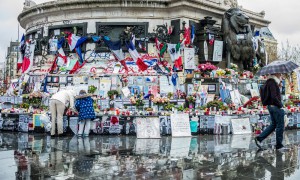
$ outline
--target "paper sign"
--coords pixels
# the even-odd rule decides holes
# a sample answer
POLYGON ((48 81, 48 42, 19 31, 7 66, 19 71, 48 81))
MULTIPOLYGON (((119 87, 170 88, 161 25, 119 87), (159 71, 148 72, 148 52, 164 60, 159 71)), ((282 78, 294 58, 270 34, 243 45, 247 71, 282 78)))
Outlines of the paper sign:
POLYGON ((195 54, 195 49, 193 48, 184 48, 184 68, 187 69, 195 69, 195 58, 194 60, 195 54))
POLYGON ((250 122, 249 118, 239 118, 237 119, 231 119, 232 128, 233 134, 251 134, 252 132, 250 124, 250 122))
POLYGON ((138 118, 136 119, 137 127, 137 138, 160 138, 160 125, 159 118, 154 118, 144 117, 142 118, 138 118))
POLYGON ((189 120, 189 115, 187 114, 171 114, 171 120, 172 136, 175 137, 180 137, 191 136, 191 132, 189 120))
POLYGON ((160 93, 163 94, 168 94, 169 92, 173 93, 173 89, 172 86, 169 81, 168 77, 164 76, 160 76, 159 80, 160 84, 160 93))
POLYGON ((223 47, 223 41, 221 41, 215 40, 214 43, 213 57, 213 61, 218 61, 218 62, 222 61, 223 47))
POLYGON ((169 116, 161 116, 159 117, 160 121, 160 131, 162 135, 171 135, 171 121, 169 116))

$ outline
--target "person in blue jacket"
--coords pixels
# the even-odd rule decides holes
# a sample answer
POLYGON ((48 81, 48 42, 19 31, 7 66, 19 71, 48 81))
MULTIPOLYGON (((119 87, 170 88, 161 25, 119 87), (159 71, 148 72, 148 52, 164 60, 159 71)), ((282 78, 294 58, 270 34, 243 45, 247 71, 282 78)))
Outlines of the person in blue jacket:
POLYGON ((91 120, 95 119, 95 113, 93 105, 94 101, 91 97, 91 96, 87 94, 85 90, 81 90, 79 94, 80 95, 76 97, 76 100, 75 107, 79 114, 79 125, 78 136, 88 136, 90 132, 90 124, 91 120))

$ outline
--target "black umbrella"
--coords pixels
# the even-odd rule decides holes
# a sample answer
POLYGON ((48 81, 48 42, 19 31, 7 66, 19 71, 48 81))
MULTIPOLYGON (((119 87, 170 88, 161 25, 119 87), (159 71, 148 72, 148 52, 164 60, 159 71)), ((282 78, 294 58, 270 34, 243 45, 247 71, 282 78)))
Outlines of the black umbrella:
POLYGON ((289 73, 298 68, 299 66, 293 62, 292 61, 278 60, 271 63, 266 66, 265 66, 256 74, 260 76, 265 75, 280 73, 282 74, 289 73))

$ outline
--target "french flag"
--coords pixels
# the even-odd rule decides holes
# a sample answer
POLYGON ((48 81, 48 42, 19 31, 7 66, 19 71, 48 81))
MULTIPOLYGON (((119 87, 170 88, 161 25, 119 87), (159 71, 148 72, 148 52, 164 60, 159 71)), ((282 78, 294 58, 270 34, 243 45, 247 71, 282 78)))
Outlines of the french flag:
POLYGON ((146 51, 146 48, 143 46, 141 41, 138 41, 138 45, 141 50, 146 51))
POLYGON ((19 71, 22 67, 22 62, 24 57, 23 57, 25 50, 25 36, 24 33, 21 39, 19 47, 21 51, 22 56, 20 56, 19 60, 18 58, 17 67, 17 71, 19 71))
POLYGON ((65 41, 65 38, 63 37, 62 36, 58 42, 57 46, 58 50, 58 60, 63 60, 64 64, 68 63, 67 62, 67 58, 64 52, 62 47, 65 41))
POLYGON ((33 42, 27 41, 26 44, 25 54, 23 60, 21 70, 22 68, 22 73, 28 73, 31 69, 33 65, 33 61, 35 46, 35 42, 33 42))
POLYGON ((105 43, 111 51, 115 57, 124 67, 127 72, 128 70, 128 68, 125 62, 125 58, 124 54, 122 50, 121 41, 114 41, 116 42, 111 41, 109 37, 105 36, 104 35, 103 39, 105 43))
POLYGON ((77 36, 71 33, 69 33, 68 38, 67 38, 70 49, 72 51, 76 48, 81 46, 87 39, 88 38, 84 37, 77 36))
POLYGON ((132 41, 133 40, 129 41, 129 43, 126 43, 126 45, 128 49, 129 53, 133 59, 134 60, 141 71, 145 71, 148 67, 143 61, 140 56, 135 47, 132 41))

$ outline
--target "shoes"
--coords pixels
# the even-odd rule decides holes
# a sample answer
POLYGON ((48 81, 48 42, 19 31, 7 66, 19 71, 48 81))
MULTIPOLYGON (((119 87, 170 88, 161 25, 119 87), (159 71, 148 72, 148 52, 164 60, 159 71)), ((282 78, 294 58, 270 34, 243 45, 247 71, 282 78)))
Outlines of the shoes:
POLYGON ((254 138, 256 146, 260 149, 262 149, 261 143, 262 142, 258 140, 258 137, 256 137, 254 138))
POLYGON ((77 134, 78 138, 81 138, 82 136, 82 134, 77 134))
POLYGON ((83 137, 88 137, 90 135, 88 134, 83 134, 83 137))
POLYGON ((283 146, 279 148, 276 147, 276 150, 279 152, 288 152, 290 149, 283 146))

